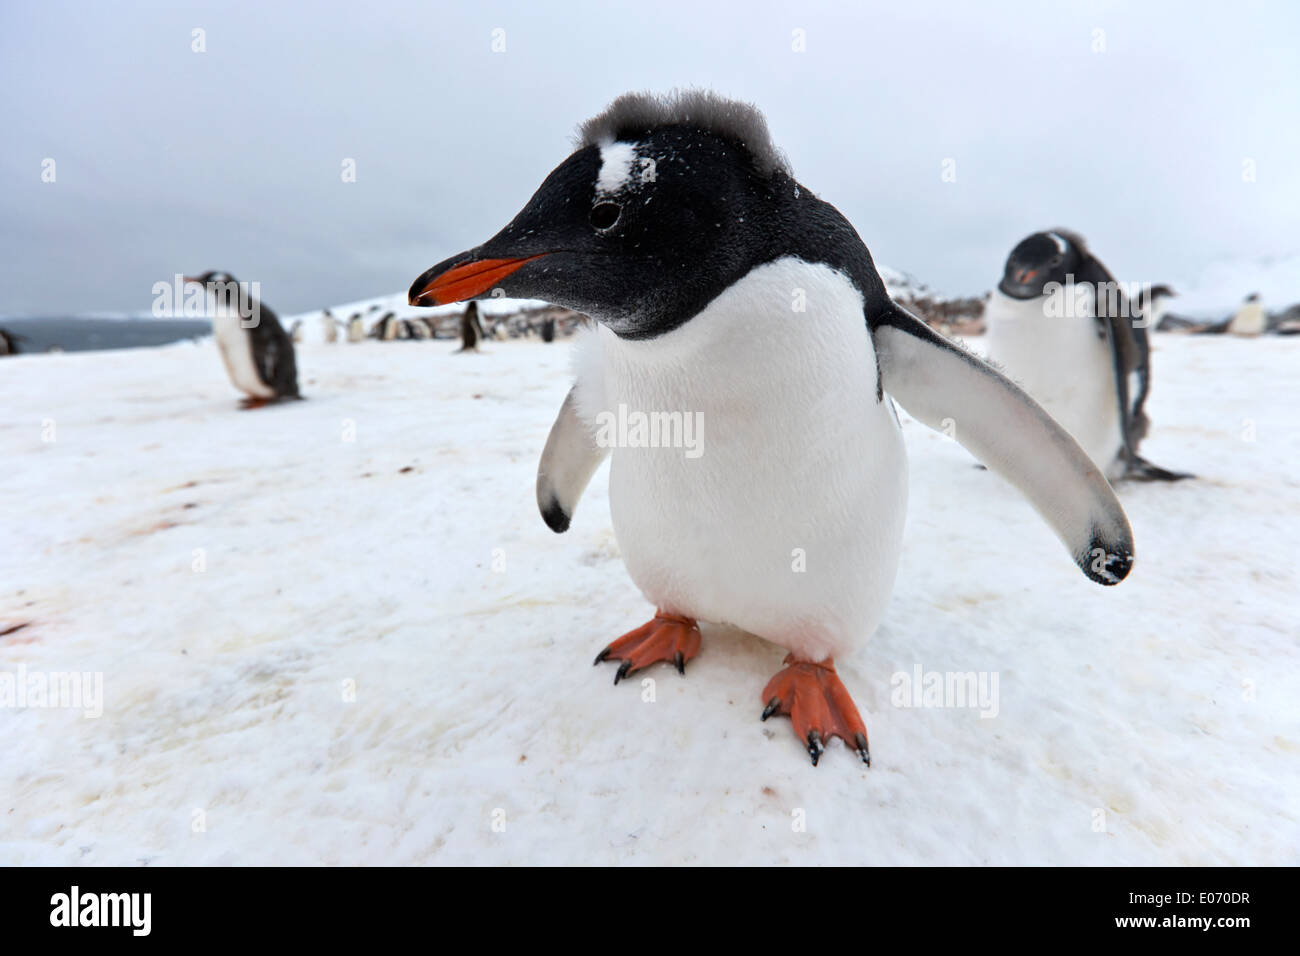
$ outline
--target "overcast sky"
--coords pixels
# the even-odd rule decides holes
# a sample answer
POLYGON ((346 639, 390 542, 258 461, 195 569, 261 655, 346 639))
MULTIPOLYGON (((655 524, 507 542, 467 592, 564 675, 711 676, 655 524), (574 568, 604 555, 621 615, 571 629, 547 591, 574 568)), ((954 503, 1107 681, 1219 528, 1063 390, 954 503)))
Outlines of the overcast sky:
POLYGON ((283 314, 405 289, 424 268, 497 232, 569 151, 573 127, 623 90, 698 85, 759 104, 801 182, 846 213, 877 259, 950 293, 983 292, 995 282, 1009 248, 1027 233, 1057 224, 1076 228, 1123 280, 1187 282, 1222 259, 1279 260, 1300 250, 1300 4, 1138 3, 821 3, 400 2, 222 3, 4 1, 0 19, 0 314, 149 310, 152 284, 178 273, 220 268, 261 284, 265 301, 283 314), (195 28, 203 29, 206 52, 193 52, 195 28), (356 182, 341 179, 347 159, 355 160, 356 182), (54 160, 54 183, 41 181, 46 159, 54 160), (942 179, 949 158, 956 181, 942 179))

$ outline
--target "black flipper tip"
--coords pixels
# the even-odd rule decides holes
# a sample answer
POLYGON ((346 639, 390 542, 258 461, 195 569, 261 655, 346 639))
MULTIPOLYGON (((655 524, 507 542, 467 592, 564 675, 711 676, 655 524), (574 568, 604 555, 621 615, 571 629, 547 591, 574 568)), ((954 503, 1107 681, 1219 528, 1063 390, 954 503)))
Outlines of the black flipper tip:
POLYGON ((1132 569, 1134 558, 1133 552, 1129 546, 1105 542, 1099 538, 1094 538, 1086 554, 1078 560, 1079 566, 1089 579, 1104 586, 1113 586, 1124 580, 1132 569))
POLYGON ((560 505, 557 499, 552 497, 546 506, 541 509, 541 514, 546 524, 556 533, 565 533, 570 527, 571 517, 560 505))

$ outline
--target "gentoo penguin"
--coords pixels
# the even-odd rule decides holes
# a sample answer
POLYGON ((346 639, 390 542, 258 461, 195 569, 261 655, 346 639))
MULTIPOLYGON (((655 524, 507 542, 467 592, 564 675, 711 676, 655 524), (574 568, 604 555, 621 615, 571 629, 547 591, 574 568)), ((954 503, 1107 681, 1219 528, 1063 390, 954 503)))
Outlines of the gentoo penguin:
POLYGON ((1159 330, 1167 314, 1170 299, 1179 294, 1169 286, 1164 284, 1150 286, 1143 286, 1140 291, 1137 302, 1137 307, 1144 321, 1146 329, 1153 331, 1159 330))
POLYGON ((414 317, 404 321, 409 331, 410 338, 418 340, 427 340, 431 338, 431 334, 427 324, 422 317, 414 317))
POLYGON ((1268 326, 1268 318, 1258 293, 1251 293, 1243 302, 1237 311, 1229 321, 1227 327, 1228 333, 1240 336, 1257 336, 1266 331, 1268 326))
POLYGON ((361 313, 357 313, 349 318, 347 325, 347 341, 350 343, 355 343, 363 341, 365 337, 365 326, 361 313))
POLYGON ((1100 584, 1116 584, 1130 572, 1134 545, 1126 516, 1104 477, 1072 438, 1016 385, 891 302, 864 243, 841 213, 794 180, 756 108, 702 91, 662 97, 628 93, 582 127, 577 149, 549 175, 517 216, 494 237, 425 271, 409 289, 410 304, 428 306, 496 295, 547 300, 587 314, 597 324, 579 336, 576 383, 563 403, 542 454, 536 496, 544 520, 556 533, 567 530, 580 495, 604 457, 611 456, 609 499, 614 530, 629 574, 656 610, 652 619, 601 650, 596 662, 620 660, 615 681, 659 661, 683 667, 702 647, 698 621, 727 622, 787 649, 785 665, 761 693, 762 718, 786 714, 815 765, 830 736, 838 736, 870 764, 866 727, 833 665, 875 631, 888 602, 899 557, 907 497, 907 459, 893 400, 936 430, 955 419, 955 437, 1025 494, 1056 532, 1083 573, 1100 584), (615 411, 674 416, 682 426, 653 443, 610 434, 615 411), (685 441, 686 417, 705 426, 685 441))
POLYGON ((298 389, 294 346, 272 310, 246 293, 234 277, 225 272, 209 271, 198 277, 185 277, 185 281, 203 286, 206 296, 206 313, 212 320, 215 340, 232 383, 247 394, 246 407, 257 407, 282 398, 301 399, 298 389))
POLYGON ((20 350, 18 343, 18 336, 0 327, 0 356, 13 355, 19 354, 20 350))
POLYGON ((461 317, 460 326, 461 347, 456 352, 461 353, 477 350, 478 341, 484 336, 480 320, 477 302, 471 300, 461 317))
POLYGON ((329 309, 325 309, 322 314, 321 319, 323 330, 323 335, 324 341, 328 344, 333 344, 337 342, 338 338, 338 321, 332 314, 329 309))
POLYGON ((988 357, 1039 402, 1072 435, 1109 479, 1176 480, 1191 476, 1158 467, 1137 455, 1137 447, 1150 428, 1144 407, 1150 387, 1149 343, 1145 320, 1124 295, 1118 283, 1077 234, 1060 229, 1029 235, 1012 250, 997 288, 991 294, 984 311, 988 357))
POLYGON ((399 335, 399 323, 394 312, 390 311, 381 316, 372 329, 370 335, 381 341, 392 341, 397 339, 399 335))
POLYGON ((301 319, 297 319, 291 325, 289 331, 289 335, 293 343, 297 344, 301 344, 303 340, 303 324, 301 319))

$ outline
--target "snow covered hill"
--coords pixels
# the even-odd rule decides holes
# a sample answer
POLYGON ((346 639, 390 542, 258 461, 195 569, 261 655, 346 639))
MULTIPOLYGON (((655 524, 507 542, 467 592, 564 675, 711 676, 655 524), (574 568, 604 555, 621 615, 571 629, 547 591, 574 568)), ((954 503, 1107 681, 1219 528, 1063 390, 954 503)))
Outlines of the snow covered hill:
POLYGON ((868 771, 837 742, 814 769, 784 719, 759 722, 760 693, 783 651, 752 636, 711 626, 685 678, 662 666, 614 688, 612 667, 592 667, 594 653, 650 612, 620 563, 599 473, 564 537, 544 527, 532 498, 536 461, 569 382, 567 344, 487 343, 482 354, 454 355, 455 342, 300 346, 303 402, 240 412, 211 341, 142 350, 8 358, 0 369, 0 529, 0 674, 101 673, 102 717, 69 708, 0 707, 0 864, 661 863, 1300 864, 1300 660, 1296 540, 1300 540, 1299 340, 1155 339, 1152 461, 1202 475, 1196 482, 1122 487, 1139 548, 1131 580, 1110 590, 1088 583, 1025 502, 950 441, 903 417, 913 484, 899 582, 881 632, 838 667, 867 719, 874 765, 868 771), (984 677, 984 707, 916 707, 903 686, 919 673, 984 677))

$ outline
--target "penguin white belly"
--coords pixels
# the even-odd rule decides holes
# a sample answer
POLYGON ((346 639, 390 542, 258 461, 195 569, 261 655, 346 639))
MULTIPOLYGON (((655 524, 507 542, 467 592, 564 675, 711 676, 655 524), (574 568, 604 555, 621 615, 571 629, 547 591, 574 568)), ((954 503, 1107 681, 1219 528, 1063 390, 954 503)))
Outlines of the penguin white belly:
POLYGON ((1090 305, 1083 309, 1084 315, 1056 317, 1044 315, 1046 296, 1031 300, 1013 299, 994 289, 985 311, 987 355, 1068 431, 1109 479, 1117 476, 1122 438, 1110 344, 1099 336, 1090 305))
POLYGON ((215 340, 232 383, 241 390, 254 397, 271 399, 276 397, 274 390, 264 383, 258 374, 253 357, 251 339, 246 329, 242 327, 239 315, 217 312, 212 319, 215 340))
POLYGON ((737 626, 814 660, 848 652, 870 637, 882 616, 894 583, 906 510, 908 465, 891 398, 878 402, 876 361, 860 295, 847 278, 826 266, 784 259, 755 268, 684 325, 651 341, 623 341, 602 325, 580 344, 577 400, 584 419, 598 426, 636 412, 679 412, 697 428, 693 448, 650 448, 615 442, 611 452, 610 501, 614 529, 630 575, 649 601, 665 611, 737 626))

